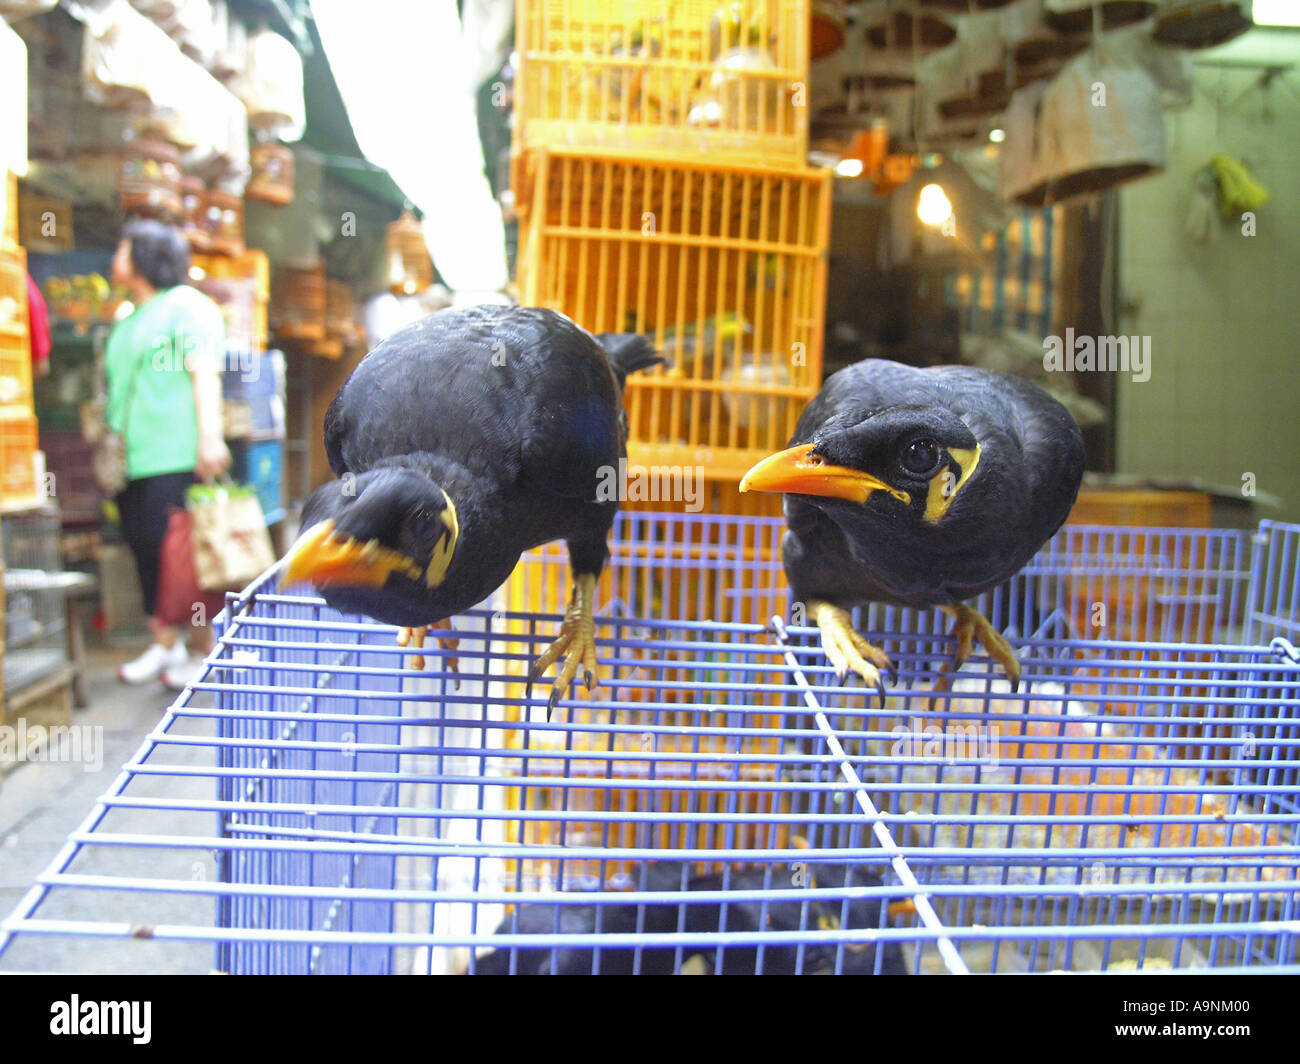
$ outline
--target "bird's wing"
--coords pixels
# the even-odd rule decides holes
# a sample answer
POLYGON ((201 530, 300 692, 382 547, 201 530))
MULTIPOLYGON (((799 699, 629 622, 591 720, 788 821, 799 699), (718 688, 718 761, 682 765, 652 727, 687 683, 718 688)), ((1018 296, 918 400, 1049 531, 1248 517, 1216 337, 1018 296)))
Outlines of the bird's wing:
POLYGON ((617 460, 619 449, 618 417, 621 406, 613 373, 596 340, 562 315, 539 309, 484 306, 442 311, 394 333, 362 360, 339 392, 326 418, 326 444, 333 468, 362 472, 390 456, 427 452, 456 462, 474 474, 487 475, 504 487, 524 483, 567 496, 592 497, 597 467, 617 460))
POLYGON ((343 442, 347 432, 347 420, 344 412, 345 408, 342 402, 343 389, 339 390, 327 408, 323 424, 325 450, 330 467, 337 478, 349 471, 342 452, 343 442))

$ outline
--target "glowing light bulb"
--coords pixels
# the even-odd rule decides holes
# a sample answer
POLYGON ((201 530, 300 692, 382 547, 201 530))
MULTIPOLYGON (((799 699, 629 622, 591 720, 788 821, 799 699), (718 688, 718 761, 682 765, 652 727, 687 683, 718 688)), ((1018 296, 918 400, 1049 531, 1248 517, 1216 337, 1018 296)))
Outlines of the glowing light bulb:
POLYGON ((838 176, 851 178, 860 176, 864 170, 864 165, 863 160, 851 157, 842 159, 837 163, 834 169, 838 176))
POLYGON ((917 207, 917 215, 922 222, 928 225, 936 227, 943 225, 953 214, 952 206, 940 185, 931 183, 921 189, 917 207))

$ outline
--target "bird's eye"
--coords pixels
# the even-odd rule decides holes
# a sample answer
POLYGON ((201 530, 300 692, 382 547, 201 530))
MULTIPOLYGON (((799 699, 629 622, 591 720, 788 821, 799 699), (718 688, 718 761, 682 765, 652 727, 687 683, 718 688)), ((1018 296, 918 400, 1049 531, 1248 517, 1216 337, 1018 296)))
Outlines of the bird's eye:
POLYGON ((930 438, 921 438, 912 441, 904 448, 900 457, 900 463, 903 469, 910 474, 920 477, 931 473, 940 461, 940 448, 936 441, 930 438))

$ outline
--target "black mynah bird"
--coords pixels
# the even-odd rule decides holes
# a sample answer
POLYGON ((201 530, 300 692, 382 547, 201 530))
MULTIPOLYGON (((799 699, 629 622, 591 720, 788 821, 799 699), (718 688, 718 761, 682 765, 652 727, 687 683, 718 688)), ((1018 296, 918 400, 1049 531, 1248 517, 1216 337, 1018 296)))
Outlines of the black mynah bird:
POLYGON ((788 530, 783 540, 783 563, 793 595, 820 630, 824 648, 842 680, 851 669, 884 694, 881 671, 893 672, 888 656, 854 630, 848 610, 872 602, 920 608, 937 606, 955 619, 956 657, 937 684, 945 689, 978 640, 1017 686, 1021 669, 1007 642, 967 601, 1016 574, 1065 521, 1076 498, 1085 464, 1081 431, 1063 406, 1036 386, 1004 373, 959 366, 916 368, 882 360, 864 360, 835 373, 806 408, 787 449, 758 463, 742 479, 739 490, 783 492, 788 530))
POLYGON ((626 452, 626 419, 620 396, 627 374, 660 362, 646 337, 623 334, 592 335, 558 312, 533 308, 478 306, 437 312, 393 334, 363 358, 326 410, 323 439, 335 479, 315 491, 303 508, 303 533, 286 559, 284 581, 309 580, 333 608, 402 627, 399 643, 422 645, 426 626, 438 624, 482 601, 507 579, 523 551, 554 540, 565 540, 575 583, 559 637, 537 660, 530 679, 564 657, 551 699, 552 706, 583 668, 589 689, 596 671, 593 595, 608 552, 606 540, 619 504, 603 486, 626 452))
MULTIPOLYGON (((680 894, 681 901, 637 905, 612 901, 602 905, 523 903, 497 927, 496 934, 561 935, 576 938, 600 934, 633 934, 645 937, 642 947, 604 946, 599 949, 599 974, 623 975, 708 974, 832 974, 838 969, 843 974, 876 974, 878 951, 880 974, 907 974, 904 958, 897 943, 815 941, 804 945, 777 943, 758 945, 727 944, 719 962, 717 946, 682 945, 680 965, 676 946, 655 945, 653 936, 684 932, 706 935, 742 932, 859 929, 874 930, 882 927, 881 902, 873 897, 844 899, 812 894, 805 900, 737 900, 725 902, 691 900, 690 892, 763 891, 782 886, 777 872, 742 868, 727 876, 694 874, 679 862, 646 863, 639 890, 680 894)), ((596 948, 573 943, 552 948, 523 946, 513 948, 514 975, 593 974, 597 971, 596 948)), ((880 886, 882 881, 867 869, 843 864, 810 864, 809 886, 854 888, 880 886)), ((511 949, 496 949, 476 959, 475 974, 511 974, 511 949)))

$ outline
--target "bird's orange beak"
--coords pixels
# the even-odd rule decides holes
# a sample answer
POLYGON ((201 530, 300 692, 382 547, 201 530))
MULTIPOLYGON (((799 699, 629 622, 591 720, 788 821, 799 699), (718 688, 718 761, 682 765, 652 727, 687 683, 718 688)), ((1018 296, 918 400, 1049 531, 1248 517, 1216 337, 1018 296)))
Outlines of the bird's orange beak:
POLYGON ((911 502, 908 494, 861 470, 831 464, 813 453, 814 444, 806 444, 790 448, 760 461, 745 474, 739 485, 740 492, 754 491, 777 492, 840 498, 863 504, 874 491, 884 491, 907 504, 911 502))
POLYGON ((317 587, 334 586, 382 587, 393 572, 402 572, 416 580, 424 578, 423 570, 415 561, 374 541, 362 542, 334 536, 334 521, 326 520, 313 526, 303 533, 287 555, 281 586, 306 581, 317 587))

